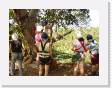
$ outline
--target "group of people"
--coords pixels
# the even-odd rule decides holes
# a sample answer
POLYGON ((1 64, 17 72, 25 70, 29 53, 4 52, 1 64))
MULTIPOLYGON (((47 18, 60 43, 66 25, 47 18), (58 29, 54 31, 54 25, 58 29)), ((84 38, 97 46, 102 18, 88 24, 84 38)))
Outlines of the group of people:
MULTIPOLYGON (((92 35, 88 34, 87 36, 87 40, 85 40, 80 32, 76 33, 77 37, 75 41, 73 42, 72 49, 70 49, 74 52, 73 59, 75 59, 76 66, 75 64, 74 69, 74 75, 77 75, 79 71, 81 76, 85 75, 84 74, 84 61, 86 53, 89 51, 89 52, 91 55, 92 73, 92 75, 96 75, 96 74, 99 70, 98 71, 99 63, 99 57, 98 44, 94 39, 92 35)), ((38 50, 36 59, 37 63, 39 66, 39 76, 43 76, 41 75, 47 76, 49 73, 49 68, 52 61, 52 56, 51 58, 52 53, 50 49, 51 42, 50 41, 48 33, 45 28, 44 28, 41 26, 37 26, 36 29, 35 40, 35 44, 38 50)), ((15 64, 16 60, 18 62, 19 74, 21 76, 23 75, 23 71, 22 67, 23 57, 22 50, 23 46, 22 45, 22 41, 20 40, 18 35, 16 34, 18 33, 14 33, 13 35, 12 33, 12 40, 10 44, 11 54, 12 54, 11 57, 11 64, 10 75, 15 75, 15 64)), ((46 25, 47 24, 43 25, 46 26, 46 25)))
POLYGON ((85 40, 80 32, 78 32, 76 37, 77 37, 73 43, 72 50, 74 52, 73 59, 75 59, 76 66, 74 68, 74 75, 77 75, 78 73, 83 76, 85 74, 84 63, 85 65, 86 56, 89 56, 90 53, 90 57, 89 58, 91 59, 89 59, 92 66, 91 69, 91 75, 98 75, 99 73, 99 46, 96 40, 94 40, 93 36, 90 34, 87 35, 85 40))
MULTIPOLYGON (((49 38, 48 31, 49 26, 46 24, 48 24, 47 21, 44 21, 41 27, 41 25, 36 25, 35 38, 35 45, 37 48, 37 58, 36 56, 37 65, 39 65, 39 76, 45 75, 46 76, 48 75, 49 67, 50 64, 52 59, 51 58, 52 53, 50 47, 51 43, 49 38), (42 70, 45 69, 45 72, 42 70)), ((10 71, 10 75, 15 75, 15 66, 16 60, 18 64, 19 74, 21 77, 23 74, 23 70, 22 66, 23 60, 23 52, 24 46, 23 48, 22 42, 17 33, 13 33, 12 36, 12 41, 10 41, 10 48, 11 56, 10 71)))

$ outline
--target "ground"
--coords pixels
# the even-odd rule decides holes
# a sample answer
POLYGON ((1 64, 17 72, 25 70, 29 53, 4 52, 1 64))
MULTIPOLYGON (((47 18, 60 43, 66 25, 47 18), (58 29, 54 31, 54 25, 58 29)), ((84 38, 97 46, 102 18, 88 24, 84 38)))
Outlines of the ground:
MULTIPOLYGON (((72 57, 74 54, 74 52, 70 49, 72 48, 72 44, 74 41, 75 38, 76 40, 76 34, 75 36, 76 30, 73 30, 71 33, 63 37, 63 39, 58 41, 54 43, 52 49, 53 47, 53 52, 55 56, 53 56, 54 60, 55 58, 57 62, 58 61, 62 62, 56 65, 57 66, 51 67, 51 68, 49 72, 49 76, 73 76, 73 73, 74 63, 72 63, 72 57)), ((30 64, 28 63, 26 67, 25 69, 24 67, 24 76, 38 76, 38 69, 39 69, 35 61, 34 62, 30 64)), ((96 28, 84 29, 85 28, 79 30, 84 34, 82 34, 84 38, 85 40, 87 35, 88 34, 92 34, 94 39, 98 42, 99 42, 99 28, 96 28)), ((86 69, 85 75, 87 76, 91 74, 91 65, 89 64, 90 60, 90 53, 88 54, 87 55, 85 59, 85 71, 86 69)), ((60 34, 63 34, 70 31, 70 29, 67 30, 63 29, 58 29, 57 33, 60 34)), ((18 69, 16 72, 16 75, 18 75, 18 69)), ((53 33, 53 37, 54 36, 57 34, 55 33, 53 33)))
MULTIPOLYGON (((59 64, 57 64, 51 67, 49 71, 49 76, 73 76, 73 71, 74 63, 64 63, 66 64, 61 63, 59 64)), ((23 76, 38 76, 38 69, 39 69, 35 61, 32 63, 27 65, 26 68, 23 68, 24 72, 23 76)), ((91 65, 89 64, 85 64, 85 76, 89 76, 91 73, 91 65)), ((18 76, 18 69, 16 69, 16 76, 18 76)))

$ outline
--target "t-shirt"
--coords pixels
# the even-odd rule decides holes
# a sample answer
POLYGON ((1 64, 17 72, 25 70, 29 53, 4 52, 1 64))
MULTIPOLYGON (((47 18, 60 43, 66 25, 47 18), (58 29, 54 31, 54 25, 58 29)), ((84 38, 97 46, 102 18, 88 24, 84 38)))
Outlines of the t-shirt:
POLYGON ((85 49, 86 49, 87 42, 86 41, 82 41, 80 42, 78 39, 73 42, 73 46, 75 49, 74 50, 76 50, 77 52, 85 52, 86 51, 85 49), (82 42, 82 43, 81 42, 82 42), (83 46, 82 45, 83 45, 83 46))
POLYGON ((88 46, 88 48, 89 48, 91 53, 93 54, 97 54, 98 52, 98 46, 99 48, 97 41, 93 40, 88 46))
POLYGON ((11 41, 11 48, 12 52, 18 52, 16 53, 22 52, 22 44, 21 40, 13 41, 15 40, 11 41))

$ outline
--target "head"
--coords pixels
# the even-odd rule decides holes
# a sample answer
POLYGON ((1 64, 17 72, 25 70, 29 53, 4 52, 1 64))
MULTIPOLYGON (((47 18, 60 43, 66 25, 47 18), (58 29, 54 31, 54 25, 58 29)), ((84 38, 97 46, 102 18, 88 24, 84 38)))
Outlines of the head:
POLYGON ((48 34, 44 32, 43 32, 41 36, 42 40, 44 41, 48 40, 48 34))
POLYGON ((44 19, 46 20, 41 21, 41 24, 43 27, 47 25, 48 24, 48 20, 44 19))
POLYGON ((18 38, 19 38, 17 33, 13 33, 12 36, 12 40, 18 40, 18 38))
POLYGON ((89 34, 88 33, 87 37, 86 37, 89 42, 92 42, 93 40, 93 36, 89 34))
POLYGON ((82 37, 77 39, 81 42, 84 41, 84 38, 82 37))

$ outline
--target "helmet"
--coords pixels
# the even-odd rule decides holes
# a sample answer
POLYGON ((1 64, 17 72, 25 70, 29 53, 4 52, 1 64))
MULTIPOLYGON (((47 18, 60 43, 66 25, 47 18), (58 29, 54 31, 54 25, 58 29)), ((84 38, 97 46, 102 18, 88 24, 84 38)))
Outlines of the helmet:
POLYGON ((17 33, 13 33, 12 36, 12 40, 17 40, 18 38, 18 34, 17 33))
POLYGON ((42 39, 47 40, 48 38, 48 34, 45 32, 43 32, 41 36, 42 39))
POLYGON ((48 20, 44 19, 46 20, 41 21, 41 25, 44 26, 46 26, 48 24, 48 20))
POLYGON ((93 38, 93 36, 89 34, 87 36, 87 40, 92 40, 93 38))
POLYGON ((39 25, 36 26, 36 31, 40 32, 41 30, 42 32, 43 27, 39 25))
POLYGON ((77 31, 76 36, 78 38, 82 38, 82 35, 80 31, 77 31))

